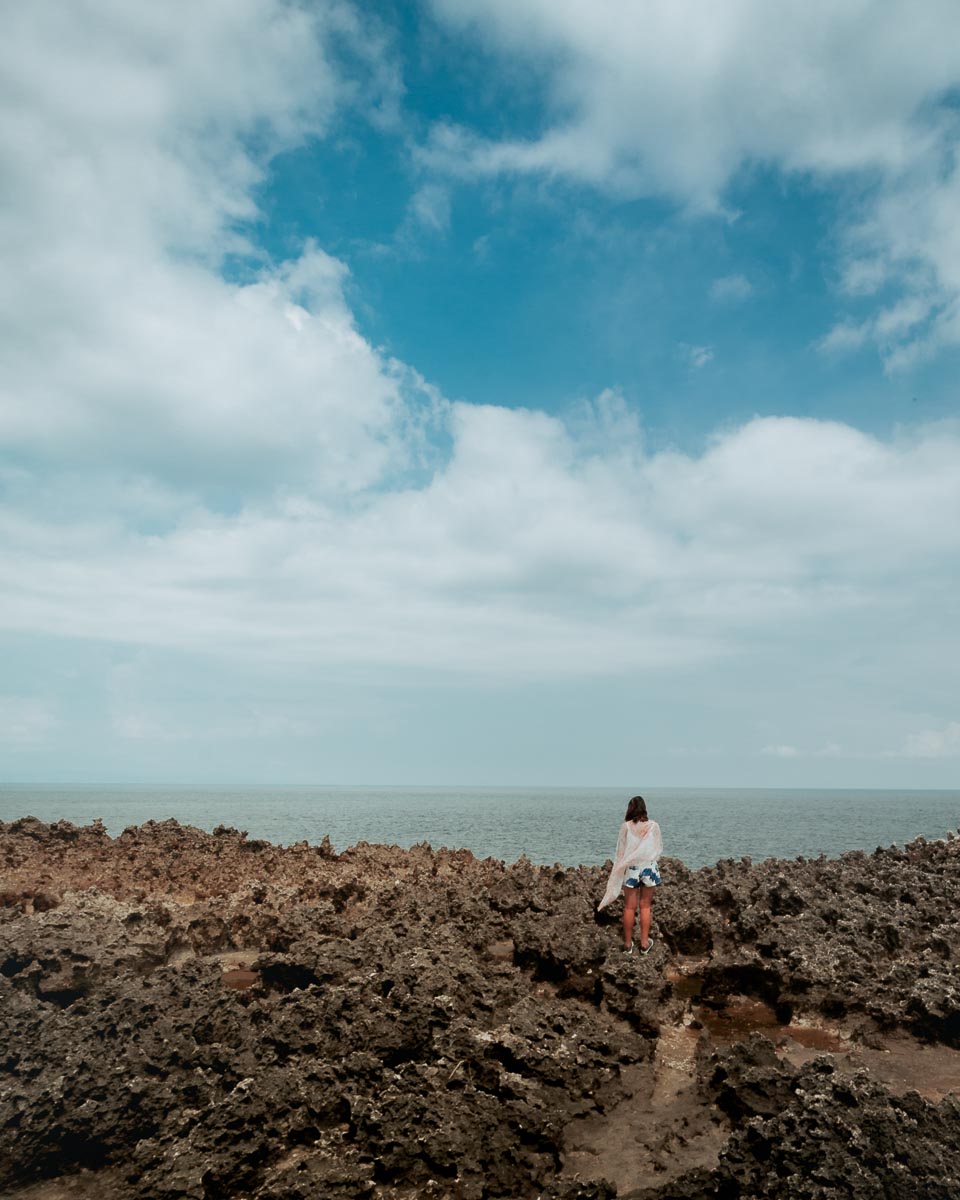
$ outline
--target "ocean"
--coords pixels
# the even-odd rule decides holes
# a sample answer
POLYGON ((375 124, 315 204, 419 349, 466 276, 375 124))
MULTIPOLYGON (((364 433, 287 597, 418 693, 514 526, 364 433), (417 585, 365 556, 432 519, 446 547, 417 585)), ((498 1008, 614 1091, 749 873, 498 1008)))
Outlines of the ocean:
MULTIPOLYGON (((285 845, 302 840, 317 844, 327 834, 338 852, 362 840, 406 847, 425 841, 435 847, 468 848, 479 857, 491 856, 511 862, 523 855, 537 864, 601 864, 612 855, 630 790, 615 788, 586 788, 231 787, 70 786, 62 785, 0 785, 0 820, 10 821, 30 814, 45 821, 64 819, 81 825, 100 817, 113 836, 129 825, 170 818, 211 831, 221 824, 248 831, 250 836, 285 845)), ((781 790, 656 788, 643 791, 650 815, 661 825, 665 852, 695 869, 723 858, 814 857, 908 842, 919 835, 941 839, 960 824, 960 791, 781 790)))

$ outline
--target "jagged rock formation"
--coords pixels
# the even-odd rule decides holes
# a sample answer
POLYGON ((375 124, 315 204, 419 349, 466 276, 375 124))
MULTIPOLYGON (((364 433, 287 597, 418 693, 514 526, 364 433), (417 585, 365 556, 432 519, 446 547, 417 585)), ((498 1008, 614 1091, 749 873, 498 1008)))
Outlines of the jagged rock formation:
POLYGON ((960 839, 807 862, 725 862, 695 873, 668 859, 654 917, 660 941, 647 959, 620 954, 615 913, 595 915, 605 871, 479 861, 469 852, 359 845, 337 856, 330 845, 275 847, 224 827, 208 834, 170 822, 149 823, 111 840, 102 826, 45 825, 29 818, 0 826, 0 1192, 13 1197, 74 1195, 158 1198, 513 1197, 814 1197, 863 1196, 960 1197, 960 1000, 958 996, 960 839), (899 1086, 880 1057, 889 1036, 907 1040, 901 1062, 923 1064, 922 1095, 899 1086))

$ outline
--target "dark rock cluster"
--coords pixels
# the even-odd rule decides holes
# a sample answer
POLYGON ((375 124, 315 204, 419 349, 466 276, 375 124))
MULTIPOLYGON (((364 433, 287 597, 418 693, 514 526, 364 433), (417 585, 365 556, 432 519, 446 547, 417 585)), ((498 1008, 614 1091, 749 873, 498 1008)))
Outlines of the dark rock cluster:
POLYGON ((755 1197, 783 1197, 807 1200, 832 1200, 836 1197, 901 1198, 960 1196, 960 1101, 955 1094, 933 1104, 914 1091, 897 1097, 862 1073, 850 1077, 824 1056, 796 1070, 778 1057, 771 1043, 757 1034, 747 1041, 709 1058, 702 1073, 703 1089, 731 1119, 735 1128, 713 1171, 691 1170, 663 1187, 646 1188, 629 1193, 631 1200, 751 1200, 755 1197))
POLYGON ((960 1196, 960 1107, 954 1095, 901 1094, 828 1054, 793 1062, 778 1043, 742 1029, 719 1045, 710 1022, 746 999, 762 1007, 776 1026, 831 1021, 851 1046, 895 1032, 959 1057, 960 839, 805 862, 726 862, 694 873, 668 858, 655 912, 657 948, 646 958, 621 954, 616 911, 595 913, 606 871, 480 861, 468 852, 360 844, 338 856, 329 844, 276 847, 222 827, 209 834, 168 821, 129 829, 113 840, 101 826, 49 825, 27 818, 0 826, 0 1195, 27 1196, 39 1181, 71 1178, 74 1195, 158 1198, 488 1198, 721 1197, 960 1196), (635 1177, 615 1185, 615 1150, 605 1149, 590 1172, 571 1169, 571 1130, 608 1123, 641 1164, 635 1177), (624 1102, 636 1090, 655 1098, 669 1066, 667 1033, 690 1041, 689 1069, 666 1111, 624 1102))

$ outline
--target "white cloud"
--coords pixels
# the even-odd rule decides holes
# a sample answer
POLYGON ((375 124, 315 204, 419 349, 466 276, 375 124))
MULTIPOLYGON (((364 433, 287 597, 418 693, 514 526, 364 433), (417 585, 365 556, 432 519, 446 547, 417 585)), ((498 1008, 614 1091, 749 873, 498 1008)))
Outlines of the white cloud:
POLYGON ((222 695, 222 681, 218 676, 215 683, 197 678, 192 682, 190 706, 177 705, 183 693, 182 681, 157 655, 138 650, 133 656, 109 671, 106 686, 111 732, 123 741, 155 746, 192 743, 206 744, 219 741, 265 742, 277 738, 309 738, 316 733, 317 723, 298 705, 246 695, 239 702, 235 695, 222 695))
MULTIPOLYGON (((484 139, 471 130, 445 123, 435 127, 422 153, 426 163, 459 174, 529 173, 583 182, 620 193, 669 195, 692 212, 724 212, 725 192, 738 173, 760 164, 846 186, 842 288, 851 295, 873 295, 885 284, 926 301, 927 312, 890 331, 888 313, 864 328, 864 340, 875 340, 890 369, 898 369, 960 340, 960 175, 955 148, 960 119, 950 99, 960 84, 960 8, 950 0, 840 3, 817 2, 786 7, 755 0, 713 4, 684 0, 432 0, 438 19, 472 35, 511 60, 520 60, 543 84, 545 113, 542 131, 525 138, 484 139)), ((839 348, 841 335, 827 334, 826 348, 839 348)))
POLYGON ((733 274, 715 279, 709 289, 710 296, 714 301, 735 303, 749 298, 753 292, 753 287, 749 280, 742 274, 733 274))
POLYGON ((909 735, 905 743, 904 754, 908 757, 913 758, 934 759, 956 757, 960 756, 960 722, 952 722, 939 729, 927 730, 909 735))
POLYGON ((794 746, 786 744, 770 745, 763 748, 760 752, 762 755, 784 759, 792 759, 800 757, 800 751, 794 746))
POLYGON ((847 322, 841 322, 836 325, 816 343, 817 349, 826 354, 841 354, 859 350, 866 342, 870 335, 870 327, 868 323, 858 325, 847 322))
POLYGON ((47 737, 56 727, 57 723, 51 702, 36 697, 13 695, 0 695, 0 743, 11 747, 43 743, 47 737))
POLYGON ((452 209, 450 190, 447 186, 434 182, 420 185, 409 198, 403 216, 390 240, 386 242, 369 244, 367 252, 376 256, 387 257, 396 256, 415 259, 422 255, 426 246, 446 237, 450 229, 452 209))
POLYGON ((884 307, 870 327, 870 334, 891 370, 908 367, 960 342, 960 225, 955 217, 960 205, 960 164, 956 149, 957 129, 950 128, 951 140, 948 145, 929 148, 909 169, 882 189, 873 205, 845 230, 845 244, 855 278, 873 278, 894 284, 904 296, 899 301, 884 307))
POLYGON ((908 294, 896 302, 881 308, 876 315, 858 324, 842 321, 837 324, 816 343, 816 348, 824 354, 839 355, 857 351, 870 342, 875 344, 884 356, 887 368, 893 370, 908 366, 929 352, 932 344, 928 321, 938 307, 938 301, 928 290, 926 295, 908 294))
POLYGON ((841 424, 789 419, 759 419, 718 436, 701 455, 645 451, 638 434, 600 414, 590 436, 579 422, 576 440, 560 420, 538 413, 457 404, 451 412, 452 457, 423 486, 358 495, 349 508, 309 495, 252 502, 234 517, 194 507, 165 532, 145 534, 109 515, 68 523, 8 514, 0 530, 6 549, 0 569, 0 621, 8 629, 296 663, 406 666, 511 677, 598 674, 695 663, 742 652, 756 638, 845 620, 865 622, 894 608, 912 612, 917 578, 945 590, 960 558, 960 524, 945 515, 960 512, 960 434, 935 428, 915 440, 885 443, 841 424))
POLYGON ((344 266, 313 245, 280 267, 261 261, 243 282, 227 282, 221 271, 225 255, 249 249, 242 233, 256 213, 254 193, 271 155, 325 131, 335 107, 353 94, 326 61, 326 41, 335 36, 358 44, 375 85, 381 74, 349 10, 336 4, 311 10, 270 0, 207 3, 147 9, 108 0, 68 8, 40 0, 11 14, 0 49, 0 70, 16 83, 0 113, 0 148, 7 178, 0 220, 0 307, 5 333, 0 389, 0 439, 21 463, 37 467, 122 462, 127 476, 172 481, 177 491, 213 502, 265 486, 339 491, 365 486, 406 459, 410 415, 397 374, 357 332, 343 296, 344 266))
POLYGON ((438 234, 444 234, 449 230, 451 211, 449 189, 435 183, 422 185, 411 198, 409 209, 411 219, 420 227, 438 234))
POLYGON ((436 15, 457 28, 467 27, 503 52, 540 61, 546 75, 552 120, 543 135, 526 141, 483 143, 448 128, 438 132, 438 149, 466 148, 470 165, 479 170, 540 170, 637 191, 663 191, 704 207, 716 206, 729 179, 743 163, 764 161, 793 170, 899 169, 915 157, 917 134, 913 121, 921 105, 937 98, 960 79, 960 15, 950 0, 935 0, 919 9, 903 0, 883 5, 813 3, 784 9, 753 0, 717 5, 688 1, 598 3, 575 0, 433 0, 436 15))
POLYGON ((855 258, 845 263, 842 278, 842 289, 851 296, 872 295, 887 281, 888 276, 883 264, 874 259, 859 259, 855 258))
POLYGON ((699 370, 708 365, 714 358, 714 352, 711 346, 690 346, 684 345, 683 349, 691 368, 695 370, 699 370))

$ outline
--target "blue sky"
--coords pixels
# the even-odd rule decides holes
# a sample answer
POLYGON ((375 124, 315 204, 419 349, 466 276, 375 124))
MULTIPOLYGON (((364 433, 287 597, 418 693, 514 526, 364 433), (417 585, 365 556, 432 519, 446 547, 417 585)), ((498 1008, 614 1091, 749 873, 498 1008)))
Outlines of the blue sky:
POLYGON ((5 266, 0 301, 0 780, 956 787, 960 748, 956 598, 960 560, 960 167, 960 15, 953 3, 817 3, 780 11, 756 0, 719 5, 651 0, 431 0, 365 5, 248 0, 155 6, 95 0, 71 8, 41 0, 16 14, 1 50, 0 147, 8 171, 0 221, 5 266))
POLYGON ((355 316, 364 334, 391 354, 414 364, 450 398, 559 411, 614 385, 642 412, 648 435, 692 445, 720 421, 789 413, 838 418, 886 434, 903 422, 947 416, 954 412, 957 350, 891 375, 876 345, 842 356, 813 352, 839 319, 867 315, 875 304, 842 294, 838 245, 845 219, 877 189, 873 180, 840 176, 832 185, 810 172, 786 173, 746 162, 727 180, 720 197, 728 212, 691 215, 679 197, 657 194, 618 194, 564 179, 457 180, 423 170, 409 151, 407 137, 422 136, 438 120, 468 121, 484 132, 528 132, 538 129, 535 83, 516 88, 516 71, 500 71, 487 55, 466 72, 449 69, 463 62, 464 45, 439 37, 427 11, 411 9, 392 26, 406 85, 404 132, 369 130, 348 119, 341 135, 279 155, 263 193, 263 242, 277 256, 292 254, 310 236, 350 266, 355 316), (429 215, 416 220, 410 210, 425 191, 429 215), (434 56, 425 59, 422 42, 428 41, 434 56))

